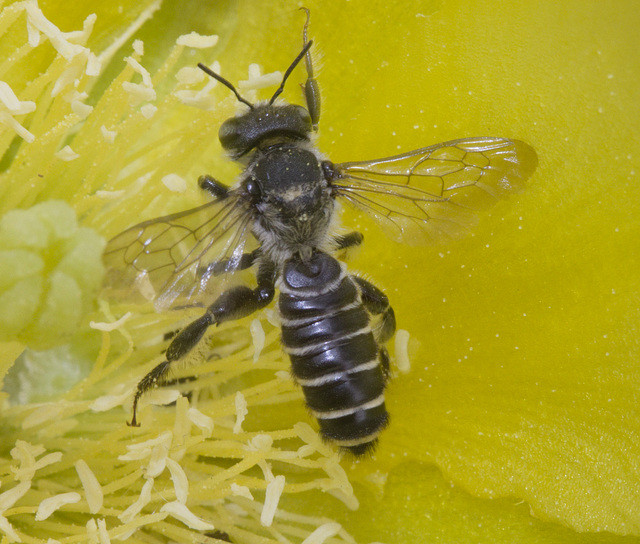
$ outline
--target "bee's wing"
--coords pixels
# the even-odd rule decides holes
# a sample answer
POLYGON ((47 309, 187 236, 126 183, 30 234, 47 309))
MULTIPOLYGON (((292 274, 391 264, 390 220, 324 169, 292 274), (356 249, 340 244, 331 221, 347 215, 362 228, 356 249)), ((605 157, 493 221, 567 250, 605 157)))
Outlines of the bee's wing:
POLYGON ((532 175, 537 165, 537 156, 532 147, 522 141, 488 137, 463 139, 443 143, 391 157, 369 161, 342 163, 334 166, 336 177, 331 181, 336 192, 361 210, 373 216, 391 239, 413 245, 436 243, 459 237, 478 221, 475 212, 488 208, 510 193, 522 191, 526 180, 532 175))
POLYGON ((158 311, 184 304, 210 303, 212 294, 222 278, 211 279, 221 271, 219 264, 214 275, 214 263, 222 263, 222 267, 227 273, 236 270, 252 225, 251 215, 244 202, 233 190, 228 196, 193 209, 143 222, 126 230, 109 241, 104 253, 107 275, 104 294, 109 298, 119 300, 145 299, 153 302, 158 311))

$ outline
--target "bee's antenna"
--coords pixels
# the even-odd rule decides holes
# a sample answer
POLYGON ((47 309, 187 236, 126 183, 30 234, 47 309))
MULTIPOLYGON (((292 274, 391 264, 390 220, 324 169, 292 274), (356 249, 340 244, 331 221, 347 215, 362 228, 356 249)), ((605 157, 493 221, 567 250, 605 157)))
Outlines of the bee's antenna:
POLYGON ((291 73, 306 54, 312 45, 313 41, 308 41, 304 46, 302 50, 294 60, 285 73, 282 81, 280 87, 276 91, 268 104, 272 104, 275 100, 283 91, 285 83, 291 73))
POLYGON ((209 68, 201 63, 198 63, 198 67, 210 76, 229 88, 235 95, 238 101, 242 102, 248 106, 252 109, 254 109, 254 106, 244 98, 240 96, 233 84, 221 76, 214 72, 209 68))

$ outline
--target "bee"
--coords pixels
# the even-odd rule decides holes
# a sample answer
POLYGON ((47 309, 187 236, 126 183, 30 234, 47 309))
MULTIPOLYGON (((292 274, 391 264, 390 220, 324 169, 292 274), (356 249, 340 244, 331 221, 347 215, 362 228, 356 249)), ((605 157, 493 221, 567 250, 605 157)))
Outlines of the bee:
POLYGON ((242 111, 222 124, 219 130, 220 145, 245 168, 231 188, 206 174, 198 179, 199 186, 210 195, 211 201, 197 208, 139 223, 113 238, 104 251, 110 285, 115 288, 134 286, 161 311, 189 302, 206 305, 205 312, 178 333, 167 348, 164 360, 138 382, 130 425, 137 426, 136 411, 140 397, 157 384, 165 382, 173 363, 187 356, 211 326, 246 317, 270 304, 278 292, 282 347, 290 358, 293 378, 302 389, 309 411, 318 421, 321 437, 357 457, 373 451, 379 435, 389 422, 384 393, 390 372, 386 344, 395 333, 397 319, 386 295, 372 283, 350 272, 336 254, 364 242, 362 233, 337 234, 338 201, 342 201, 373 217, 384 232, 396 241, 412 245, 437 243, 462 236, 477 220, 477 213, 513 192, 520 192, 537 166, 537 154, 528 144, 517 140, 489 137, 455 140, 381 159, 333 164, 314 144, 321 111, 321 101, 307 37, 309 11, 303 31, 303 48, 286 71, 271 100, 252 103, 243 98, 229 81, 200 63, 201 69, 231 90, 242 105, 242 111), (305 107, 278 100, 292 71, 304 60, 306 68, 305 107), (231 283, 240 270, 255 269, 255 286, 231 283))

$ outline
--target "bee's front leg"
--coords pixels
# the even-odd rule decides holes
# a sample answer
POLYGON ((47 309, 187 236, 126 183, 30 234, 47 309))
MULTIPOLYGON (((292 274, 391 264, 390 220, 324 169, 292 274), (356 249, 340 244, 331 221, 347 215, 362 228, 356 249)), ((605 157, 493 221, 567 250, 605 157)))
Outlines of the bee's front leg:
POLYGON ((229 191, 229 187, 207 174, 199 177, 198 182, 199 187, 209 193, 217 199, 221 199, 227 196, 229 191))

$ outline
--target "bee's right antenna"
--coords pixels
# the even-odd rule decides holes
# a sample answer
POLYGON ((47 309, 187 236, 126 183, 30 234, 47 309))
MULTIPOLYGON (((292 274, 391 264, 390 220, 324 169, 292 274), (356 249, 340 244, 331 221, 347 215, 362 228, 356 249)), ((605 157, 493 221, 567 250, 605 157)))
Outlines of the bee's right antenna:
POLYGON ((311 46, 313 42, 309 40, 305 45, 302 50, 294 60, 285 73, 282 81, 280 87, 276 91, 268 104, 272 104, 275 100, 283 91, 286 81, 291 73, 302 59, 307 53, 311 46))
POLYGON ((229 88, 235 95, 238 101, 242 102, 248 106, 252 109, 254 109, 254 106, 244 98, 240 96, 233 84, 221 76, 214 72, 209 68, 201 63, 198 63, 198 67, 210 76, 229 88))

